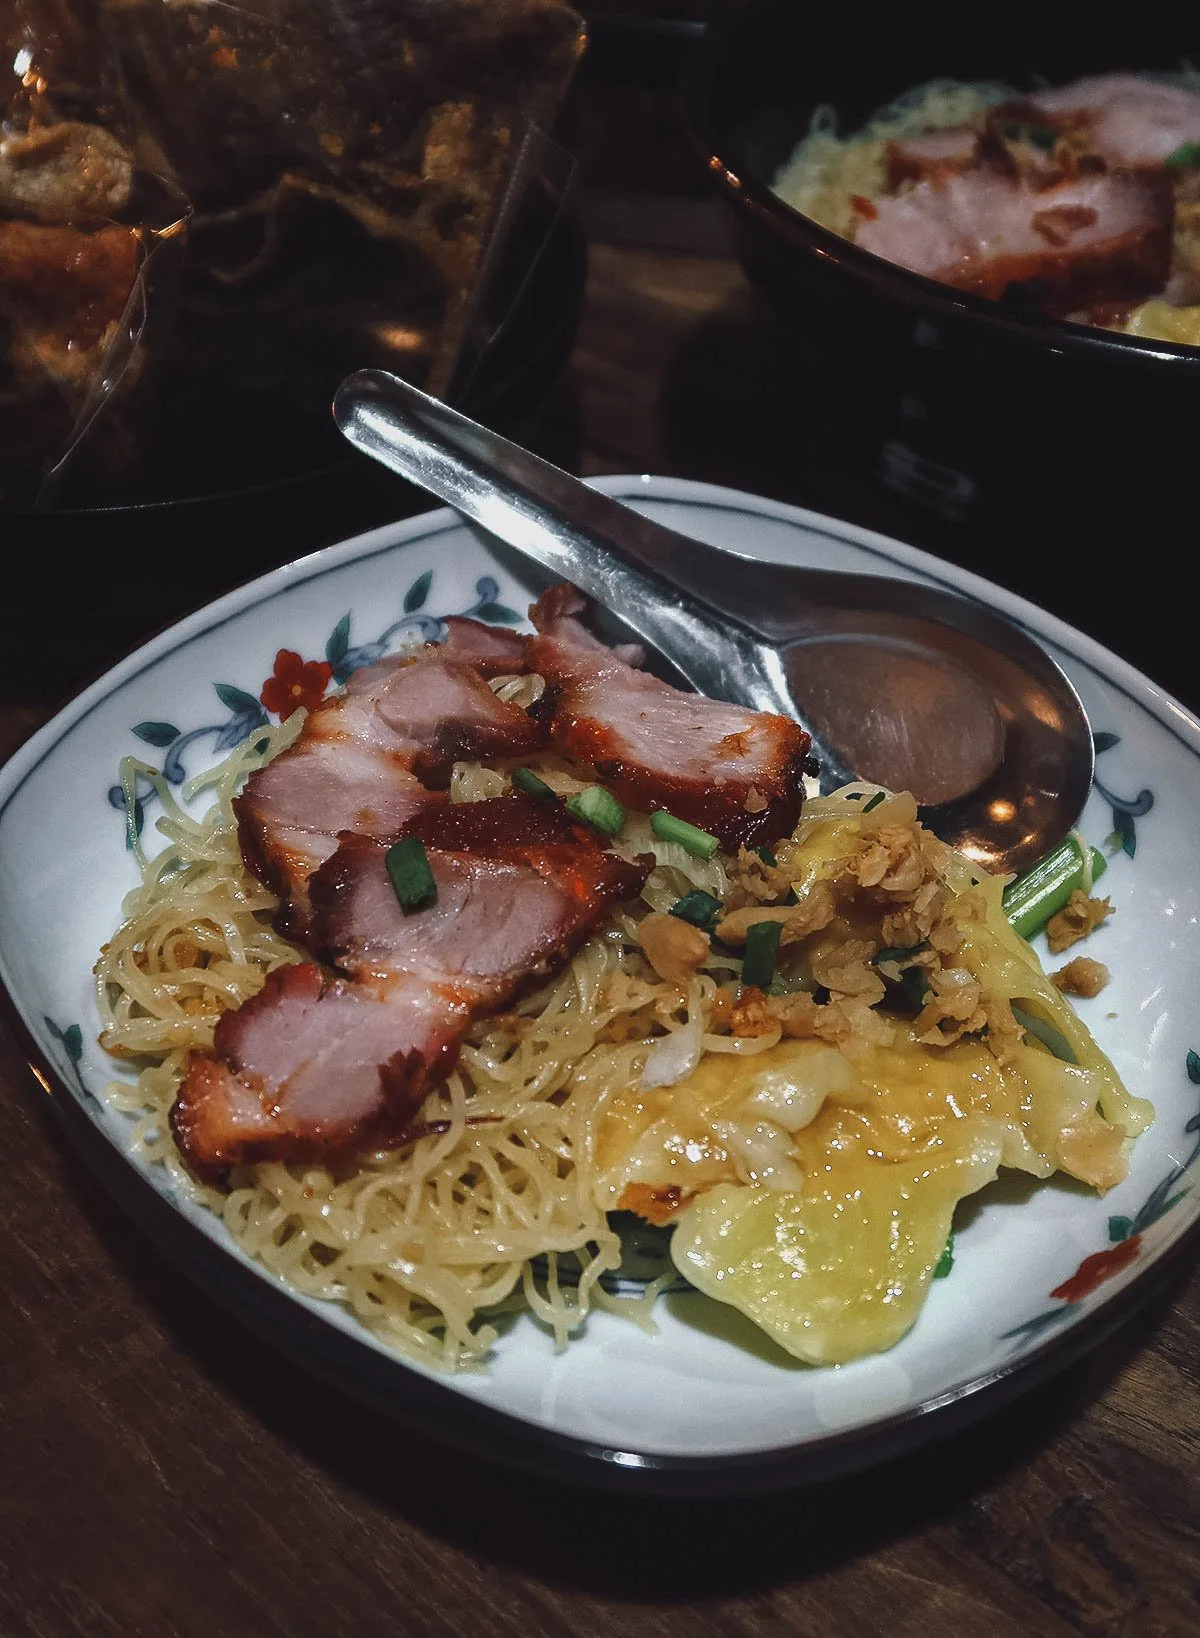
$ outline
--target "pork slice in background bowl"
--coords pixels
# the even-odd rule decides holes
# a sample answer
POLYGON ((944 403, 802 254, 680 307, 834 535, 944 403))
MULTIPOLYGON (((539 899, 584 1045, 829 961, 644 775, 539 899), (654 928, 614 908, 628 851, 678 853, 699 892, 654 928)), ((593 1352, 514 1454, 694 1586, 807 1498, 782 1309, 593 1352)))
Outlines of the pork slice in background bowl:
POLYGON ((800 10, 783 0, 750 0, 712 28, 694 52, 686 88, 687 116, 700 157, 732 212, 738 254, 759 300, 762 321, 780 334, 779 361, 766 388, 782 451, 810 494, 846 514, 896 529, 1049 605, 1121 648, 1124 629, 1160 619, 1175 527, 1194 508, 1192 463, 1200 405, 1200 349, 1069 322, 1036 284, 1013 286, 1002 301, 944 283, 867 250, 786 204, 771 185, 823 108, 834 112, 838 134, 850 136, 893 100, 935 78, 1010 86, 1022 94, 1114 73, 1172 74, 1185 62, 1190 40, 1167 24, 1139 50, 1067 16, 1040 16, 1036 32, 996 31, 989 42, 927 16, 800 10), (1145 548, 1134 567, 1117 544, 1133 530, 1145 548))

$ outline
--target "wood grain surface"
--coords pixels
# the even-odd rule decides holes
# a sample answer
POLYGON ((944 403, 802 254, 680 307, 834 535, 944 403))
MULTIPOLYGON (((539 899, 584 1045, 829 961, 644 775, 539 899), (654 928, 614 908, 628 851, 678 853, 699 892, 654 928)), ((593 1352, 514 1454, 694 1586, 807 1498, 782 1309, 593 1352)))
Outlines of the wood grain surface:
MULTIPOLYGON (((688 1502, 597 1496, 499 1469, 381 1421, 287 1363, 174 1273, 66 1149, 12 1031, 0 1029, 0 1638, 566 1638, 1028 1638, 1191 1638, 1200 1631, 1200 1380, 1200 1276, 1191 1270, 1072 1371, 983 1423, 915 1456, 832 1486, 748 1500, 688 1502)), ((521 429, 532 442, 587 471, 652 470, 683 473, 799 499, 813 496, 812 475, 791 469, 777 438, 758 439, 768 364, 748 293, 711 214, 695 197, 624 195, 603 185, 583 196, 593 244, 583 321, 565 382, 521 429)), ((52 712, 60 689, 11 677, 0 699, 0 758, 52 712)), ((165 582, 143 609, 146 632, 177 611, 165 582)), ((882 524, 869 497, 845 495, 839 511, 882 524)), ((1150 652, 1153 633, 1125 629, 1126 652, 1150 652)))

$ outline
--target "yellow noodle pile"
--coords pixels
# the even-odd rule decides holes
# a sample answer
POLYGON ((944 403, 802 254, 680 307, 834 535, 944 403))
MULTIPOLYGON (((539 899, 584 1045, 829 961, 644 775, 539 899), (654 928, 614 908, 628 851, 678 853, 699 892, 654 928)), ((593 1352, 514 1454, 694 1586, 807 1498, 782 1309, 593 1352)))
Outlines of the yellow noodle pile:
MULTIPOLYGON (((422 1106, 420 1135, 406 1147, 331 1165, 252 1164, 233 1168, 227 1193, 199 1184, 187 1173, 169 1131, 168 1118, 190 1048, 208 1048, 220 1014, 256 993, 272 967, 309 958, 271 930, 275 898, 245 869, 231 803, 248 774, 293 741, 304 719, 301 712, 280 728, 258 730, 220 766, 182 790, 185 805, 206 787, 214 799, 203 819, 193 819, 158 772, 130 760, 121 773, 131 804, 138 774, 151 779, 164 808, 157 827, 166 845, 152 859, 136 848, 144 879, 123 904, 125 920, 96 965, 102 1044, 138 1073, 108 1088, 110 1103, 133 1116, 131 1147, 139 1159, 165 1166, 178 1186, 220 1216, 240 1248, 305 1295, 343 1304, 391 1348, 426 1363, 452 1369, 478 1362, 496 1341, 495 1316, 519 1306, 545 1322, 561 1347, 595 1306, 624 1313, 649 1328, 651 1305, 667 1275, 634 1298, 613 1295, 601 1281, 621 1264, 621 1241, 607 1218, 632 1172, 598 1152, 603 1135, 639 1087, 674 1086, 716 1054, 769 1055, 789 1032, 789 1011, 805 998, 792 993, 746 1003, 759 1014, 740 1025, 731 1015, 741 957, 718 943, 684 983, 660 980, 638 943, 640 922, 698 888, 729 904, 754 902, 756 858, 699 860, 653 835, 647 817, 630 814, 614 847, 628 857, 653 852, 657 863, 637 904, 623 907, 589 938, 560 976, 504 1014, 478 1022, 463 1048, 457 1069, 422 1106), (656 1081, 646 1068, 665 1056, 676 1061, 656 1081)), ((1149 1118, 1124 1092, 1083 1028, 1002 917, 999 882, 978 883, 968 863, 928 839, 945 891, 979 898, 968 962, 993 996, 1017 998, 1059 1029, 1094 1082, 1105 1116, 1132 1134, 1149 1118)), ((916 817, 912 799, 859 787, 808 803, 794 842, 783 843, 801 899, 822 879, 832 879, 863 838, 904 836, 916 817)), ((508 768, 458 765, 451 779, 452 800, 479 800, 509 789, 508 768)), ((584 784, 578 769, 548 757, 535 766, 541 778, 564 795, 584 784)), ((866 1041, 887 1027, 864 1005, 859 1011, 866 1041)), ((529 692, 526 680, 495 683, 498 691, 529 692)))

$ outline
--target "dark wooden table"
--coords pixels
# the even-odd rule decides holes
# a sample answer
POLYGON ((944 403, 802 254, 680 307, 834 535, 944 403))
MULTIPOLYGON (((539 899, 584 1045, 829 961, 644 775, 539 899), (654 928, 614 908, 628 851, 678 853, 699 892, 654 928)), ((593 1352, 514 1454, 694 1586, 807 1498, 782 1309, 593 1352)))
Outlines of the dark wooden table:
MULTIPOLYGON (((365 1638, 387 1634, 522 1638, 567 1634, 868 1638, 1103 1635, 1107 1638, 1185 1638, 1200 1631, 1197 1434, 1200 1423, 1200 1277, 1191 1272, 1067 1375, 944 1445, 821 1490, 726 1502, 624 1499, 576 1492, 454 1454, 429 1437, 387 1425, 284 1361, 174 1273, 65 1147, 13 1033, 0 1027, 0 1407, 0 1634, 5 1638, 365 1638)), ((811 482, 754 435, 760 396, 753 362, 764 348, 743 281, 712 212, 687 186, 667 196, 618 186, 601 143, 582 200, 592 244, 583 320, 564 382, 518 428, 530 441, 587 471, 646 470, 694 475, 796 499, 812 498, 811 482)), ((42 633, 41 662, 7 676, 0 702, 0 757, 50 714, 65 686, 186 605, 189 589, 148 571, 131 621, 107 638, 64 640, 51 601, 10 602, 10 618, 42 633)), ((276 561, 334 537, 353 506, 311 516, 270 543, 276 561)), ((826 496, 844 514, 887 525, 870 496, 826 496)), ((1125 627, 1124 651, 1145 663, 1154 633, 1125 627)), ((654 101, 653 75, 631 97, 654 101)))

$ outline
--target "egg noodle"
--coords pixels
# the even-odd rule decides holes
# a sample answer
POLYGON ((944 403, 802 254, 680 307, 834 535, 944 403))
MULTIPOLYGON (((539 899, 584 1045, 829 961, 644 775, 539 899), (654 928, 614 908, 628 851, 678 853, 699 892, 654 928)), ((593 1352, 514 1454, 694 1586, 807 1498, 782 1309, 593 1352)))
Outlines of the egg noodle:
MULTIPOLYGON (((908 91, 874 115, 857 133, 839 136, 837 111, 829 104, 815 109, 809 132, 775 176, 770 186, 787 204, 843 238, 854 239, 860 220, 853 199, 873 200, 888 192, 886 152, 888 141, 980 122, 992 105, 1020 98, 1019 90, 999 82, 968 83, 942 77, 908 91)), ((1174 305, 1156 296, 1137 305, 1127 316, 1102 326, 1144 338, 1200 347, 1200 305, 1174 305)), ((1176 209, 1176 245, 1193 259, 1200 250, 1200 204, 1186 203, 1176 209)), ((1200 72, 1187 64, 1173 75, 1154 76, 1200 94, 1200 72)))
MULTIPOLYGON (((495 1343, 500 1315, 528 1310, 563 1344, 595 1307, 621 1312, 645 1326, 664 1276, 632 1298, 604 1288, 622 1260, 621 1241, 607 1217, 638 1170, 609 1138, 598 1152, 606 1117, 640 1086, 659 1087, 638 1104, 643 1131, 647 1107, 699 1065, 767 1063, 785 1050, 832 1050, 785 1039, 786 1020, 765 1015, 739 1033, 729 1020, 741 953, 718 943, 683 984, 660 980, 638 941, 641 922, 695 888, 726 899, 738 861, 719 854, 707 863, 652 835, 647 817, 630 814, 614 847, 625 856, 653 853, 657 862, 638 903, 621 908, 589 938, 559 975, 505 1013, 476 1023, 453 1072, 425 1101, 407 1146, 328 1164, 255 1163, 232 1168, 227 1193, 199 1183, 185 1170, 167 1121, 189 1050, 210 1048, 218 1018, 256 993, 273 967, 311 958, 271 929, 276 900, 243 865, 232 801, 248 775, 293 742, 304 720, 300 711, 283 726, 257 729, 227 760, 175 792, 159 772, 129 758, 121 769, 131 813, 137 779, 150 780, 164 810, 156 826, 166 843, 153 857, 130 835, 143 879, 123 903, 124 923, 102 953, 95 972, 103 1045, 137 1074, 106 1089, 110 1105, 132 1116, 132 1153, 166 1168, 177 1187, 219 1215, 241 1249, 304 1295, 343 1304, 387 1346, 429 1364, 452 1369, 480 1361, 495 1343), (213 802, 201 819, 186 810, 202 790, 213 802)), ((944 849, 946 887, 972 906, 968 961, 992 996, 1020 999, 1031 1028, 1066 1042, 1074 1066, 1050 1056, 1036 1040, 1018 1047, 1020 1099, 1032 1084, 1054 1104, 1070 1071, 1072 1108, 1095 1110, 1088 1140, 1105 1150, 1093 1177, 1077 1130, 1074 1156, 1009 1139, 1004 1161, 1045 1176, 1059 1165, 1104 1185, 1125 1135, 1145 1125, 1149 1108, 1126 1095, 1109 1064, 1002 915, 999 880, 981 882, 968 862, 944 849)), ((861 828, 914 820, 913 801, 860 786, 807 803, 792 846, 799 897, 817 856, 834 857, 861 828), (868 818, 862 811, 867 795, 884 804, 868 818)), ((758 1148, 726 1144, 725 1181, 785 1185, 791 1137, 779 1122, 754 1125, 758 1148)), ((450 799, 476 800, 509 789, 505 767, 457 766, 450 799)), ((557 792, 568 793, 586 783, 567 763, 545 757, 532 766, 557 792)))

